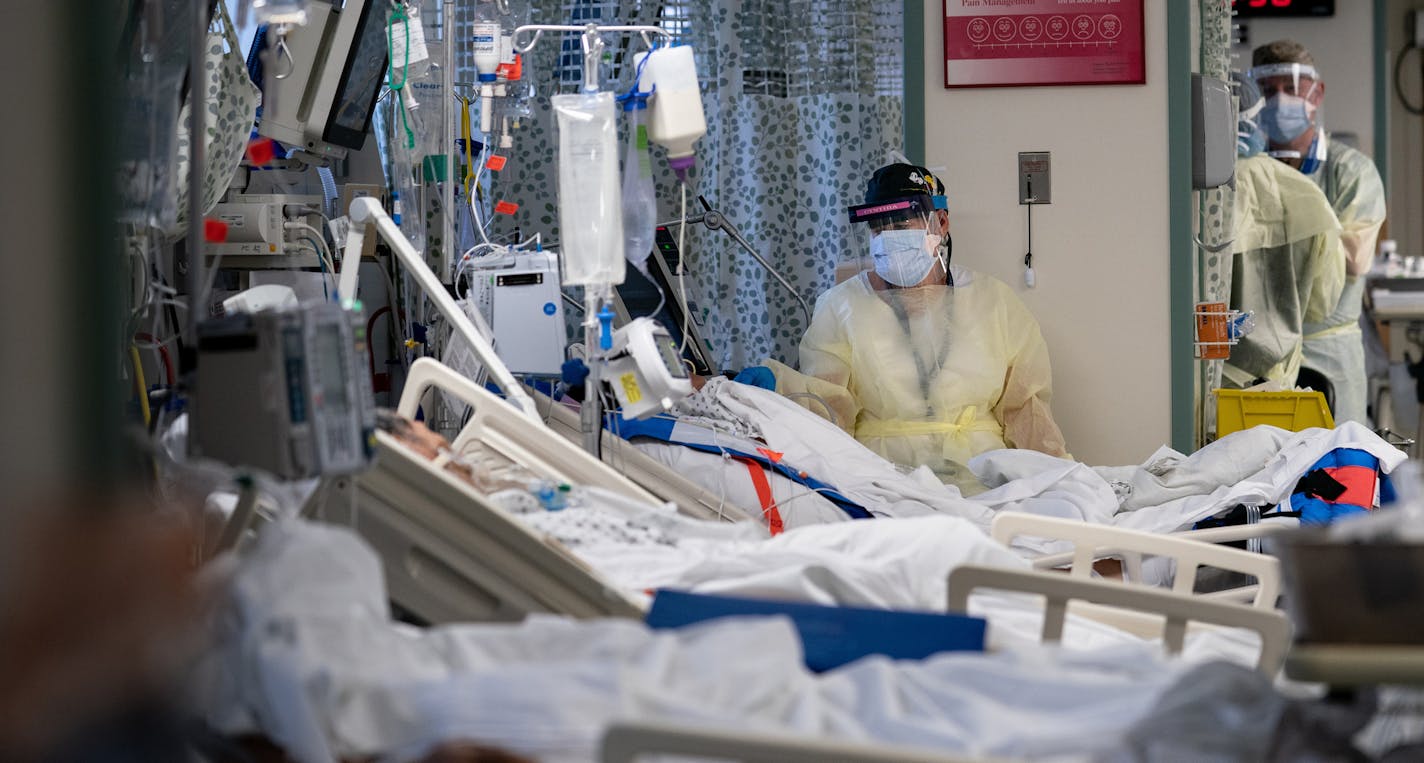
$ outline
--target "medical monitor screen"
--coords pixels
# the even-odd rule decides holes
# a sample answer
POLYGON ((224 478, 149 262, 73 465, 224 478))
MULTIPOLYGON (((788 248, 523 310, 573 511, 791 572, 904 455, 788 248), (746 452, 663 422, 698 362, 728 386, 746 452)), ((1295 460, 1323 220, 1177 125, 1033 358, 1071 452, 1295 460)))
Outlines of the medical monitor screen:
POLYGON ((679 379, 688 377, 688 370, 681 361, 676 342, 668 335, 660 332, 654 334, 654 340, 660 351, 663 362, 672 376, 679 379))
POLYGON ((332 325, 323 325, 316 330, 316 352, 318 356, 313 362, 318 371, 318 381, 323 405, 326 409, 344 411, 350 404, 347 394, 342 336, 339 327, 332 325))
POLYGON ((386 4, 377 0, 370 0, 363 5, 354 43, 348 56, 332 106, 332 112, 323 135, 325 142, 353 150, 361 150, 370 124, 387 65, 387 43, 383 13, 386 4))

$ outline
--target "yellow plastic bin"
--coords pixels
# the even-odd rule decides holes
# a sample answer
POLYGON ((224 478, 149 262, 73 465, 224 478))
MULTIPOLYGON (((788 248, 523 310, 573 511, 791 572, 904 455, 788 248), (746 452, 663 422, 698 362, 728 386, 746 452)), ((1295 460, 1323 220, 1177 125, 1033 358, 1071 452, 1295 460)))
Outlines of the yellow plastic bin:
POLYGON ((1217 436, 1221 437, 1257 425, 1269 425, 1292 431, 1300 431, 1311 427, 1334 428, 1334 421, 1323 394, 1317 391, 1291 391, 1273 392, 1218 389, 1213 391, 1217 398, 1217 436))

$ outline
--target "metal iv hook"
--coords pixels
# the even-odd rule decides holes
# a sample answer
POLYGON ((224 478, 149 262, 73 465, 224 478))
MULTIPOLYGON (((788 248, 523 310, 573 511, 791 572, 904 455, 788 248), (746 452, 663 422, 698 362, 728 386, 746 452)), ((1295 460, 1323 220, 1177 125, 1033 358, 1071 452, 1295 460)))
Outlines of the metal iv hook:
POLYGON ((279 74, 274 73, 273 77, 278 80, 284 80, 292 75, 296 69, 295 61, 287 44, 284 34, 278 36, 277 51, 279 59, 285 58, 287 65, 286 72, 279 74))
POLYGON ((600 34, 599 26, 590 22, 585 28, 582 34, 581 45, 584 58, 584 92, 596 92, 599 88, 599 59, 606 45, 600 34))

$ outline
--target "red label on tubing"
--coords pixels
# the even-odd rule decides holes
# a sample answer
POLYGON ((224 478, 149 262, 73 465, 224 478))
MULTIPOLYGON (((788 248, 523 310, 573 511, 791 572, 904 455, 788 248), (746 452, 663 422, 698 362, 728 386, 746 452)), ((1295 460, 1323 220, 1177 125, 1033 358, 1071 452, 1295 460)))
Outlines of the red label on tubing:
POLYGON ((773 451, 769 449, 758 447, 757 451, 768 458, 773 464, 779 464, 784 456, 784 454, 779 452, 773 451))
POLYGON ((497 66, 495 75, 508 81, 517 81, 522 79, 522 56, 516 52, 513 63, 502 63, 497 66))
POLYGON ((499 214, 512 215, 516 213, 519 208, 518 204, 506 201, 500 201, 494 206, 494 211, 499 214))
POLYGON ((204 238, 207 243, 223 243, 227 241, 229 229, 228 224, 218 220, 208 218, 204 220, 204 238))
POLYGON ((486 166, 492 171, 497 172, 502 170, 505 168, 507 161, 506 157, 499 155, 491 155, 486 162, 486 166))
POLYGON ((273 141, 268 138, 257 138, 249 142, 247 148, 247 157, 250 163, 255 166, 265 166, 275 157, 275 150, 273 141))

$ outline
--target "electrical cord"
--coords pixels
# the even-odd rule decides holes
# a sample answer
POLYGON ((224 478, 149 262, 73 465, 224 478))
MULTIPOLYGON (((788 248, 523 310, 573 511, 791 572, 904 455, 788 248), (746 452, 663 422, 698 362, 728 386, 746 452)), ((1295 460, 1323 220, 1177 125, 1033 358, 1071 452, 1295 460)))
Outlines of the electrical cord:
POLYGON ((321 244, 315 239, 308 236, 301 236, 298 241, 297 250, 308 249, 317 256, 324 276, 329 272, 332 276, 336 276, 334 260, 321 248, 321 244))
POLYGON ((142 364, 137 345, 130 344, 130 359, 133 369, 133 381, 145 428, 150 426, 152 418, 142 364))
POLYGON ((475 172, 473 186, 474 190, 468 193, 469 202, 475 225, 481 237, 483 245, 492 245, 488 236, 487 225, 482 221, 479 206, 479 190, 483 175, 487 168, 487 160, 489 153, 489 146, 483 146, 480 151, 479 166, 475 172))
POLYGON ((783 394, 787 399, 809 399, 819 403, 827 412, 828 419, 834 426, 840 426, 837 415, 826 400, 819 395, 808 392, 793 392, 783 394))
POLYGON ((156 351, 163 365, 167 384, 171 387, 176 384, 176 376, 175 367, 168 349, 163 344, 159 344, 153 335, 145 332, 138 332, 133 337, 135 346, 156 351), (139 344, 144 341, 148 344, 139 344))
MULTIPOLYGON (((1418 116, 1424 116, 1424 101, 1418 107, 1410 103, 1403 91, 1401 76, 1405 59, 1411 51, 1424 51, 1424 50, 1411 43, 1400 50, 1395 59, 1393 70, 1393 84, 1395 92, 1402 106, 1408 113, 1418 116)), ((1424 57, 1421 57, 1421 76, 1424 76, 1424 57)))
POLYGON ((304 222, 290 220, 283 223, 283 228, 290 230, 294 230, 306 232, 322 243, 323 249, 326 253, 329 261, 334 261, 331 256, 331 248, 326 244, 325 237, 319 230, 304 222))
POLYGON ((679 357, 685 354, 687 344, 691 332, 686 329, 691 324, 690 309, 687 299, 686 284, 686 270, 685 265, 688 259, 685 247, 685 235, 687 224, 687 190, 686 181, 679 182, 681 197, 679 220, 678 247, 679 258, 678 263, 678 278, 684 329, 682 340, 678 353, 679 357))

